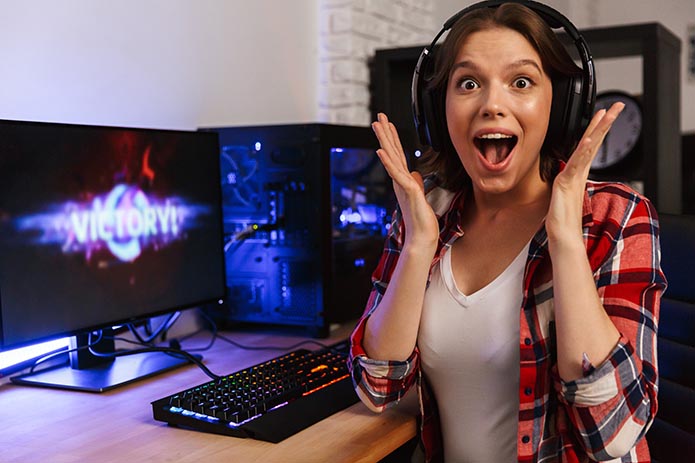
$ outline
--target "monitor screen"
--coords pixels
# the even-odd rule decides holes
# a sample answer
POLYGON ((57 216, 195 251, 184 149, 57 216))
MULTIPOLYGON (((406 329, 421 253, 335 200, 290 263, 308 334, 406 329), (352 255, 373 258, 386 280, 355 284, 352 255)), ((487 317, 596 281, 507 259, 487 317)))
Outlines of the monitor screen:
POLYGON ((0 350, 141 319, 223 298, 225 289, 218 142, 217 134, 209 132, 139 129, 11 121, 0 121, 0 350))

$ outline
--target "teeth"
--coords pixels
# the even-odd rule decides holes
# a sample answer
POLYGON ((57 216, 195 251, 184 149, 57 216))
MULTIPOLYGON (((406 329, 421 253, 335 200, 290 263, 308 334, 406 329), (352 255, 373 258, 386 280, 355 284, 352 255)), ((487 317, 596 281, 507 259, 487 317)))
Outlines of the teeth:
POLYGON ((478 137, 478 138, 485 139, 508 139, 513 137, 514 136, 510 135, 499 133, 487 133, 489 134, 484 134, 478 137))

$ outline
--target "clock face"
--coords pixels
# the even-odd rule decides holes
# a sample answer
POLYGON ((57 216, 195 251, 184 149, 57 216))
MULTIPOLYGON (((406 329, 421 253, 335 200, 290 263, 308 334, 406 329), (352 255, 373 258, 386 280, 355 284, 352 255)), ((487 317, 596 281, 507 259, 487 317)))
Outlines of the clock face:
POLYGON ((597 95, 595 110, 608 109, 614 103, 620 101, 624 103, 625 107, 608 132, 591 166, 591 170, 599 170, 612 166, 625 159, 633 152, 640 138, 643 123, 641 107, 635 98, 627 94, 619 92, 611 92, 597 95))

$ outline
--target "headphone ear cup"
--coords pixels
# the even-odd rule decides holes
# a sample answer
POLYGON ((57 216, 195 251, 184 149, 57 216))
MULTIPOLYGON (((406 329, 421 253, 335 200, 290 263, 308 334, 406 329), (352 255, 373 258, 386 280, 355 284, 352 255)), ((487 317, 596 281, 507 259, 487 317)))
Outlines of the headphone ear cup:
POLYGON ((574 148, 581 138, 592 117, 593 109, 593 105, 585 103, 586 99, 587 85, 583 77, 579 75, 570 78, 567 94, 567 100, 566 133, 566 139, 568 144, 566 149, 570 150, 574 148))
POLYGON ((444 116, 443 109, 441 105, 439 92, 426 88, 423 92, 423 109, 425 125, 425 131, 427 139, 427 144, 435 151, 440 152, 443 146, 444 134, 441 130, 445 129, 443 122, 444 116))
POLYGON ((574 132, 567 125, 571 117, 572 97, 571 89, 573 84, 574 79, 563 76, 552 80, 552 100, 548 128, 544 145, 545 147, 557 149, 561 150, 566 158, 571 154, 566 152, 567 148, 573 144, 573 140, 572 136, 574 132))
POLYGON ((437 135, 433 126, 437 117, 433 105, 431 90, 428 88, 431 78, 433 63, 430 50, 426 47, 421 54, 414 73, 411 92, 413 107, 414 122, 419 141, 423 145, 433 147, 438 140, 437 135))
POLYGON ((415 128, 419 141, 421 145, 431 145, 428 127, 428 109, 430 105, 427 99, 426 91, 422 89, 422 85, 420 83, 417 89, 413 94, 413 111, 415 128))

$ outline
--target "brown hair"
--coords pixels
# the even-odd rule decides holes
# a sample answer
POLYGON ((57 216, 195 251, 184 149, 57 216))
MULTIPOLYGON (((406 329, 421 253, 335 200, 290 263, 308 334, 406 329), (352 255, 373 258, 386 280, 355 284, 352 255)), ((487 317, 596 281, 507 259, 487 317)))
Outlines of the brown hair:
MULTIPOLYGON (((574 62, 565 48, 552 30, 540 16, 530 9, 520 4, 508 3, 495 8, 482 8, 473 10, 460 18, 452 27, 440 48, 436 51, 434 73, 429 86, 435 98, 438 116, 445 122, 441 124, 443 138, 442 149, 438 152, 430 150, 423 156, 418 165, 418 169, 424 174, 435 174, 437 183, 446 189, 457 190, 470 184, 470 180, 449 137, 444 111, 446 94, 450 73, 460 49, 466 39, 474 33, 496 27, 507 28, 515 31, 524 36, 540 56, 544 71, 554 83, 559 76, 573 76, 583 72, 574 62)), ((558 172, 560 160, 566 160, 569 154, 545 142, 541 150, 540 175, 544 181, 552 180, 558 172)))

